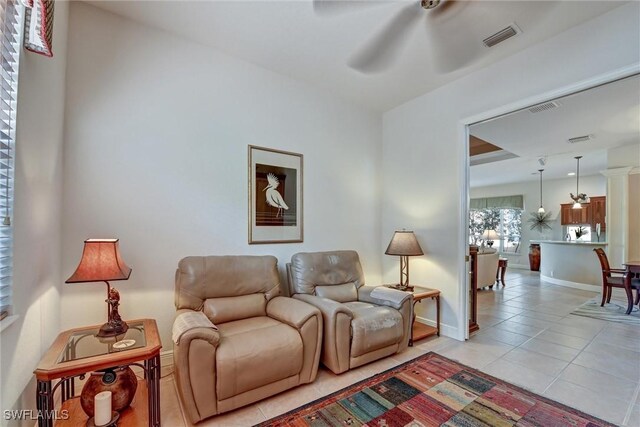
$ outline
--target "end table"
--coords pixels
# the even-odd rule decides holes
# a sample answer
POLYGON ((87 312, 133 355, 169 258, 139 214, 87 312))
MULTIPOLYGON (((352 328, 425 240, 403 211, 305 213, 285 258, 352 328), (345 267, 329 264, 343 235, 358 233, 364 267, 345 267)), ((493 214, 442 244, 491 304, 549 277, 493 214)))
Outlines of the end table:
POLYGON ((51 427, 55 423, 56 427, 84 425, 88 419, 80 405, 80 399, 75 392, 75 377, 83 378, 89 372, 124 366, 139 366, 144 372, 144 380, 139 380, 136 395, 130 407, 121 412, 118 426, 138 426, 146 424, 147 419, 150 427, 160 426, 160 351, 162 347, 155 320, 151 319, 127 321, 129 329, 123 337, 101 338, 95 337, 101 325, 66 330, 60 334, 45 354, 34 372, 37 380, 37 389, 36 393, 38 414, 42 414, 38 419, 38 427, 51 427), (57 389, 61 390, 62 406, 60 410, 54 410, 54 394, 57 389), (114 344, 125 339, 134 341, 133 345, 120 349, 114 344), (59 414, 68 414, 68 419, 53 420, 59 414))
POLYGON ((409 345, 413 347, 413 342, 434 335, 440 336, 440 291, 436 289, 420 287, 421 286, 414 286, 412 291, 414 300, 414 305, 412 327, 412 332, 409 345), (415 304, 420 303, 425 298, 429 298, 436 301, 436 327, 428 325, 415 321, 416 317, 415 304))
MULTIPOLYGON (((417 341, 428 337, 434 335, 440 336, 440 290, 412 285, 403 292, 409 292, 413 294, 413 309, 412 330, 409 342, 409 346, 413 346, 414 341, 417 341), (422 299, 429 298, 436 301, 436 327, 424 324, 420 322, 416 322, 416 312, 415 307, 416 303, 421 303, 422 299)), ((384 285, 393 288, 398 285, 384 285)))
POLYGON ((501 282, 503 286, 507 286, 505 285, 505 281, 504 279, 508 263, 508 259, 506 258, 499 258, 498 265, 496 273, 496 283, 500 283, 501 282))

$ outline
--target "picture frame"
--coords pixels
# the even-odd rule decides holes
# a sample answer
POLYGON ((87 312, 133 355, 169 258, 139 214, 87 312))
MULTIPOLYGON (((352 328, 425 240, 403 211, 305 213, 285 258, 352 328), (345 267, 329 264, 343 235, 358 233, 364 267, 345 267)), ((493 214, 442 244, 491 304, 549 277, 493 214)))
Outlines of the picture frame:
POLYGON ((296 153, 252 145, 248 145, 248 244, 299 243, 303 241, 303 154, 296 153))

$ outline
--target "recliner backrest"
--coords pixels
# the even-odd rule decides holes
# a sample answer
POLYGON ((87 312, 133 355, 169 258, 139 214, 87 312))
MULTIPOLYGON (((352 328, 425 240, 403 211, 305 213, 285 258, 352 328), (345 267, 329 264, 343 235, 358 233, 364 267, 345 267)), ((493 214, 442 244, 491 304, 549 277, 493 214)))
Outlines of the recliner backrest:
POLYGON ((364 285, 364 275, 358 254, 354 251, 330 251, 328 252, 298 253, 292 256, 289 272, 291 294, 311 294, 341 302, 357 301, 357 290, 364 285))
POLYGON ((277 270, 277 259, 272 256, 191 256, 181 260, 176 271, 175 294, 175 304, 177 309, 202 310, 213 323, 221 323, 251 317, 266 315, 266 305, 269 300, 279 294, 279 278, 277 270))

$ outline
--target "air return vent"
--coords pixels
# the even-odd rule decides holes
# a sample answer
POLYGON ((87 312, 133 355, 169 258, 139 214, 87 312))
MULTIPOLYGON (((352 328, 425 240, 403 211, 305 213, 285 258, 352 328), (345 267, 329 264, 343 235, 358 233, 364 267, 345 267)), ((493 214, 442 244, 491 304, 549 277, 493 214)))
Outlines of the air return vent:
POLYGON ((483 44, 487 47, 492 47, 520 33, 522 31, 514 24, 510 24, 509 26, 499 31, 483 40, 483 44))
POLYGON ((554 101, 549 101, 551 102, 547 102, 530 107, 529 110, 532 113, 537 113, 557 108, 561 105, 558 102, 554 101))
POLYGON ((589 135, 580 136, 568 139, 568 142, 572 144, 584 142, 588 141, 594 138, 594 135, 591 134, 589 135))

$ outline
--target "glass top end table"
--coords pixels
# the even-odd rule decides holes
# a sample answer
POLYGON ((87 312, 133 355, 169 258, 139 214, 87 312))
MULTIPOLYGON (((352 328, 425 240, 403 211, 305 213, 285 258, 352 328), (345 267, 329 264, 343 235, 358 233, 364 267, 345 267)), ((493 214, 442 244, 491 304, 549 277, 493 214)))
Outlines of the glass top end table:
POLYGON ((58 360, 59 363, 72 361, 90 357, 122 352, 138 348, 142 348, 146 345, 144 321, 134 321, 129 323, 129 328, 125 334, 112 337, 98 337, 97 335, 99 328, 73 331, 69 336, 65 346, 58 360))

